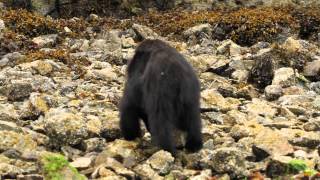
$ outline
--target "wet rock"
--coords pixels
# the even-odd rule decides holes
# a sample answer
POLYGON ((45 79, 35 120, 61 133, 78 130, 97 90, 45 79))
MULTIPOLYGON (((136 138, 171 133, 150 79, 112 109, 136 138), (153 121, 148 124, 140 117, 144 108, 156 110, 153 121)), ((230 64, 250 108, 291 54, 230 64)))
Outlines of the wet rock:
POLYGON ((214 151, 209 157, 210 161, 208 161, 208 165, 215 171, 219 173, 227 173, 236 177, 243 177, 246 173, 246 166, 245 158, 242 152, 235 148, 230 148, 226 147, 224 148, 220 148, 214 151))
POLYGON ((56 34, 51 34, 47 35, 44 35, 36 37, 32 39, 32 42, 37 45, 37 47, 41 48, 46 47, 51 47, 55 45, 57 41, 58 35, 56 34))
POLYGON ((307 63, 304 67, 303 74, 305 77, 309 78, 314 81, 320 81, 320 60, 314 60, 316 61, 308 62, 307 63))
POLYGON ((90 166, 93 162, 93 158, 91 157, 81 157, 74 160, 74 161, 69 164, 76 168, 81 170, 82 169, 86 169, 90 167, 90 166))
POLYGON ((274 77, 272 81, 272 85, 280 85, 282 87, 288 87, 292 85, 294 85, 295 81, 295 73, 293 69, 291 68, 282 68, 275 70, 275 72, 274 77))
POLYGON ((150 164, 151 167, 160 175, 164 175, 169 173, 172 167, 174 160, 173 156, 168 152, 162 150, 160 151, 159 151, 154 154, 148 159, 146 163, 150 164))
POLYGON ((18 82, 17 83, 13 83, 7 87, 7 94, 8 100, 15 101, 20 101, 25 99, 29 97, 33 89, 32 90, 32 85, 30 83, 18 82))
POLYGON ((82 140, 88 136, 88 129, 86 128, 86 124, 84 118, 83 118, 79 115, 73 113, 67 112, 62 109, 52 109, 46 114, 44 123, 44 128, 50 138, 51 143, 58 147, 65 144, 68 145, 75 145, 79 144, 82 140))
POLYGON ((136 33, 139 39, 143 40, 144 39, 155 39, 159 38, 159 35, 152 30, 148 27, 141 25, 137 24, 133 24, 132 29, 133 27, 133 29, 136 33))
POLYGON ((276 100, 283 95, 283 90, 281 86, 279 85, 270 85, 266 87, 264 92, 267 100, 271 101, 276 100))

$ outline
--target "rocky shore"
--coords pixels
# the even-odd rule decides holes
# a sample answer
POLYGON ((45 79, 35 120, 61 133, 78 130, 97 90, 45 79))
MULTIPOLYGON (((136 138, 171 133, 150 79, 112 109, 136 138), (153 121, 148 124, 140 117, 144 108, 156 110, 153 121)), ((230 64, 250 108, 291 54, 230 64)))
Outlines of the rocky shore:
POLYGON ((142 23, 142 17, 135 22, 128 20, 117 21, 103 20, 99 16, 92 14, 87 19, 75 18, 64 20, 55 20, 26 12, 6 10, 0 14, 0 178, 5 179, 92 179, 108 180, 119 179, 189 179, 197 180, 260 179, 320 177, 320 47, 320 29, 315 29, 305 38, 289 24, 273 24, 277 33, 275 37, 269 26, 260 28, 266 28, 265 35, 272 38, 254 39, 257 35, 263 37, 263 31, 251 32, 242 31, 240 26, 234 31, 227 32, 225 26, 215 26, 211 22, 186 25, 177 20, 183 27, 177 39, 171 34, 163 35, 155 26, 155 13, 150 27, 142 23), (119 128, 118 105, 124 87, 126 64, 131 57, 137 44, 147 38, 158 38, 166 41, 181 52, 194 67, 201 81, 201 113, 203 124, 204 148, 197 153, 190 154, 181 150, 175 159, 170 153, 157 149, 150 141, 150 134, 146 133, 143 138, 135 141, 125 141, 121 136, 119 128), (244 32, 250 39, 239 36, 244 32), (25 18, 20 22, 18 16, 25 18))

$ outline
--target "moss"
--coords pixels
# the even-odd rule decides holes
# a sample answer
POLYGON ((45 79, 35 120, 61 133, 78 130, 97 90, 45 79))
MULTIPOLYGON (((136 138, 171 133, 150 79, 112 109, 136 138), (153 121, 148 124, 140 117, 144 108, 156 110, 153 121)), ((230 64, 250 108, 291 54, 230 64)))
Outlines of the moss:
POLYGON ((79 174, 76 168, 72 167, 68 161, 64 156, 57 154, 53 154, 51 155, 47 155, 43 157, 43 169, 46 179, 55 180, 62 180, 65 178, 65 174, 63 172, 64 169, 70 169, 73 174, 73 178, 78 180, 82 180, 86 179, 83 175, 79 174))

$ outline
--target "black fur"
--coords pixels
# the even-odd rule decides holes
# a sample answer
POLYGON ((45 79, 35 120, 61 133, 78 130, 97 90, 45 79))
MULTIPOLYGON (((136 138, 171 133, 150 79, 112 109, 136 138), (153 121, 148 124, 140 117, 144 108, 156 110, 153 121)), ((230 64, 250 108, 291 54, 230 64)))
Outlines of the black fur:
POLYGON ((127 70, 127 80, 123 96, 120 103, 120 127, 123 135, 126 140, 132 140, 141 136, 141 131, 139 121, 140 117, 145 124, 153 139, 161 148, 175 154, 176 148, 173 142, 172 132, 173 128, 177 128, 187 133, 186 144, 185 146, 188 151, 195 152, 202 148, 201 120, 200 119, 200 85, 197 77, 193 69, 184 58, 181 54, 179 54, 176 50, 160 40, 145 40, 137 47, 133 59, 129 62, 127 70))

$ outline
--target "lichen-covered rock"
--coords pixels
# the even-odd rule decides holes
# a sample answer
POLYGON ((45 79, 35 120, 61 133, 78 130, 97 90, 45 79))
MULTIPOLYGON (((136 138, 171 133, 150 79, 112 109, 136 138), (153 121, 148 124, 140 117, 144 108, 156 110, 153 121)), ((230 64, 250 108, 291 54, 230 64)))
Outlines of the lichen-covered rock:
POLYGON ((215 171, 219 173, 226 173, 231 174, 235 177, 242 177, 246 175, 246 167, 247 167, 244 154, 242 152, 235 148, 230 148, 226 147, 224 148, 220 148, 212 152, 208 158, 211 160, 206 161, 211 168, 215 171))
POLYGON ((295 73, 293 69, 291 68, 281 68, 276 70, 275 69, 274 77, 272 81, 272 85, 279 85, 283 87, 288 87, 294 84, 295 82, 295 73))
POLYGON ((41 48, 46 47, 50 47, 56 44, 58 36, 57 34, 50 34, 48 35, 44 35, 36 37, 32 39, 32 42, 37 45, 37 47, 41 48))
POLYGON ((281 96, 283 95, 283 90, 281 86, 279 85, 270 85, 266 87, 264 92, 265 92, 266 99, 270 101, 276 100, 281 96))
POLYGON ((136 32, 137 36, 141 39, 155 39, 160 37, 160 36, 148 27, 141 25, 137 24, 133 24, 132 29, 136 32))
POLYGON ((24 134, 21 132, 17 132, 4 130, 0 130, 0 151, 2 152, 12 148, 14 148, 21 152, 33 150, 37 147, 37 143, 36 142, 30 134, 24 134))
POLYGON ((172 167, 174 160, 173 156, 168 152, 162 150, 160 151, 159 151, 154 154, 148 159, 146 163, 150 165, 159 175, 164 175, 169 173, 172 167))
POLYGON ((15 82, 17 83, 13 83, 7 87, 7 94, 8 100, 15 101, 20 101, 25 99, 29 97, 32 91, 33 91, 32 86, 30 83, 20 82, 15 82))
POLYGON ((50 138, 51 144, 52 142, 55 146, 59 147, 63 145, 76 145, 82 142, 88 135, 88 130, 84 118, 77 114, 72 113, 64 111, 63 109, 52 109, 46 114, 44 123, 44 128, 50 138))

